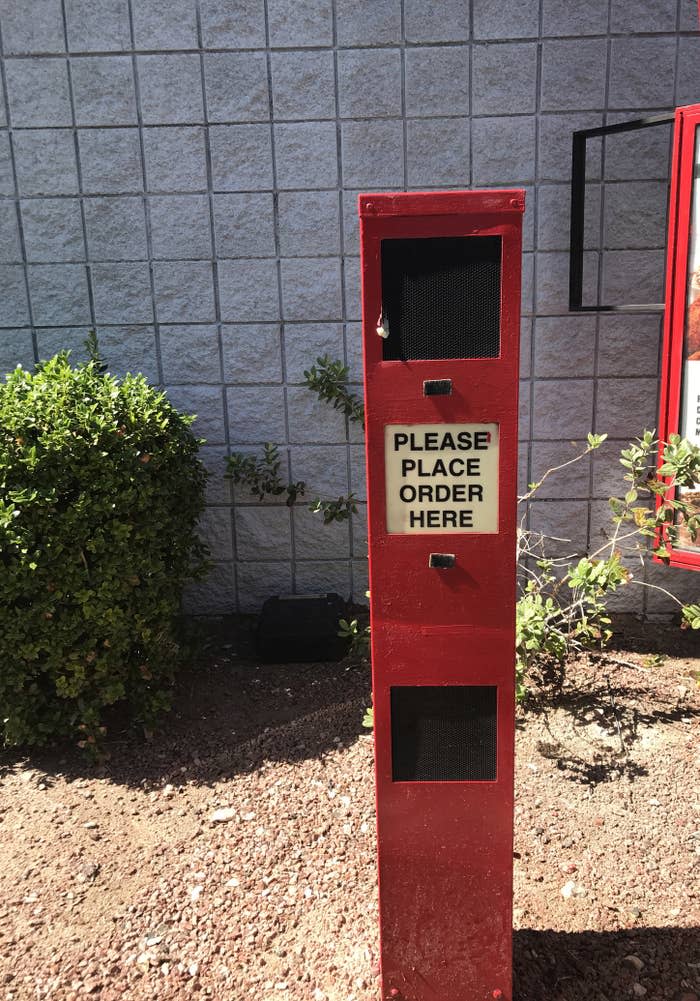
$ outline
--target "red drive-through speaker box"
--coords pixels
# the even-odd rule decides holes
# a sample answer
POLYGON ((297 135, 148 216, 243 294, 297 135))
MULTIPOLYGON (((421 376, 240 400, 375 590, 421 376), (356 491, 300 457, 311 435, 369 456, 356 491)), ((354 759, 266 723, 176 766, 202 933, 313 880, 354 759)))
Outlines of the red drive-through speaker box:
POLYGON ((490 191, 360 195, 372 647, 381 947, 382 997, 421 1001, 484 1001, 491 998, 511 999, 515 599, 518 372, 523 191, 490 191))

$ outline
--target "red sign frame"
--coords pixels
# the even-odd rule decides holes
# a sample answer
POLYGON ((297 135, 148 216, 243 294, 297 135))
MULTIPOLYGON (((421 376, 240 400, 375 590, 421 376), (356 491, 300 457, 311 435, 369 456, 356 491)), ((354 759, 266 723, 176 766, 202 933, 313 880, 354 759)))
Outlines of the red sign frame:
MULTIPOLYGON (((669 209, 666 274, 666 283, 659 421, 659 440, 666 443, 670 434, 681 433, 681 412, 684 373, 689 261, 691 234, 691 213, 693 197, 693 178, 695 159, 696 131, 700 126, 700 104, 675 109, 675 116, 669 209)), ((697 552, 673 548, 666 538, 666 546, 671 558, 660 562, 690 570, 700 570, 700 540, 697 552)), ((674 499, 675 489, 670 488, 665 499, 674 499)), ((659 449, 659 467, 663 461, 663 448, 659 449)), ((657 497, 657 509, 662 505, 664 497, 657 497)))
POLYGON ((360 198, 362 292, 368 486, 371 619, 382 974, 382 997, 426 1001, 477 1001, 512 997, 512 881, 518 390, 522 222, 524 191, 361 194, 360 198), (501 238, 500 357, 472 359, 385 361, 377 324, 383 314, 381 240, 435 237, 494 236, 501 238), (387 493, 385 471, 385 426, 435 423, 499 423, 498 533, 491 534, 390 534, 387 530, 387 493), (495 781, 394 781, 392 777, 392 686, 497 686, 497 764, 495 781), (452 380, 453 393, 446 396, 424 396, 423 380, 452 380), (428 566, 432 552, 454 553, 456 565, 447 571, 428 566))

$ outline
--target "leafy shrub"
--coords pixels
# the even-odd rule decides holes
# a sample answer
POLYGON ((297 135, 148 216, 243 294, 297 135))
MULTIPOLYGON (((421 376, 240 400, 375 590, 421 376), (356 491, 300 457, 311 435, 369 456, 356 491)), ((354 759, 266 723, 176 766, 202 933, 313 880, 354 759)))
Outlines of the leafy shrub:
POLYGON ((190 428, 193 418, 181 415, 139 375, 128 375, 120 382, 102 372, 97 359, 73 368, 63 353, 30 372, 18 368, 0 384, 0 744, 41 744, 55 737, 76 736, 89 746, 100 740, 105 707, 124 701, 135 719, 147 726, 166 705, 177 652, 173 630, 184 580, 202 570, 204 551, 195 533, 204 502, 205 473, 197 455, 198 444, 190 428))

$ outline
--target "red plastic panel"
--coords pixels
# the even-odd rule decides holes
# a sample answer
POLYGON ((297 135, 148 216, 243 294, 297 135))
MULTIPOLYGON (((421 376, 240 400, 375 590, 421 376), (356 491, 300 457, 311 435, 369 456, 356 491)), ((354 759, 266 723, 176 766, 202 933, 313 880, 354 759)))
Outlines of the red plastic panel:
MULTIPOLYGON (((515 567, 521 235, 524 192, 502 191, 360 195, 373 680, 383 997, 420 1001, 481 1001, 496 996, 511 1001, 515 567), (500 357, 383 362, 383 339, 376 333, 382 319, 381 240, 466 236, 498 237, 502 242, 500 296, 500 357), (496 425, 497 463, 489 481, 489 503, 498 506, 488 531, 389 532, 387 524, 387 425, 416 425, 416 442, 434 444, 420 425, 496 425), (488 781, 392 781, 392 686, 496 686, 496 778, 488 781), (425 396, 424 382, 451 380, 450 393, 425 396)), ((494 432, 487 445, 495 449, 494 432)))
MULTIPOLYGON (((700 104, 676 109, 669 209, 666 276, 666 286, 659 424, 659 437, 664 442, 672 432, 687 435, 683 413, 684 380, 690 377, 690 366, 700 366, 700 360, 691 361, 689 356, 694 353, 700 330, 700 295, 691 292, 690 272, 696 269, 700 275, 697 261, 691 261, 692 237, 691 221, 694 213, 697 219, 700 183, 694 182, 700 139, 700 104), (693 323, 698 330, 690 330, 693 323), (690 302, 694 295, 696 303, 690 302)), ((692 570, 700 570, 700 538, 694 543, 688 538, 683 546, 670 547, 670 565, 692 570)), ((700 436, 694 435, 692 439, 696 444, 700 442, 700 436)), ((664 460, 661 452, 658 464, 664 460)))

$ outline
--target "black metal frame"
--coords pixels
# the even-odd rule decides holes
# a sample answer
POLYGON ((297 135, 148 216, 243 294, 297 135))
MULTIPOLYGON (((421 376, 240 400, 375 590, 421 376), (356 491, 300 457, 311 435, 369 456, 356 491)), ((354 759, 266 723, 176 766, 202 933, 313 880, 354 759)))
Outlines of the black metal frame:
POLYGON ((589 138, 602 137, 619 133, 638 130, 674 122, 674 114, 665 114, 594 128, 575 131, 573 135, 572 152, 570 242, 569 303, 569 311, 574 312, 664 312, 664 303, 613 305, 582 305, 586 177, 586 145, 589 138))

